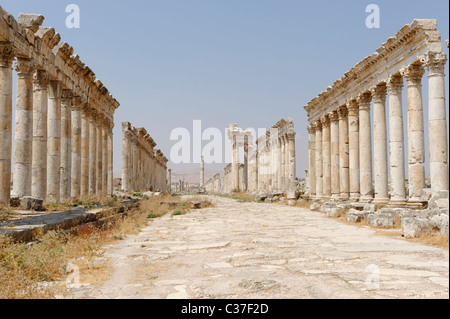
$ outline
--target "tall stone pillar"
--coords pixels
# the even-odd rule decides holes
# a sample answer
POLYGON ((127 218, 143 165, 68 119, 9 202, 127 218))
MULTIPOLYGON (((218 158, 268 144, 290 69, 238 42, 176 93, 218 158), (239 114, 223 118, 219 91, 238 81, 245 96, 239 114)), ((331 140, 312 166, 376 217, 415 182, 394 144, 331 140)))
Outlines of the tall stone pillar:
POLYGON ((280 180, 280 191, 282 191, 286 189, 285 184, 285 168, 287 164, 286 161, 285 152, 286 154, 286 140, 284 136, 280 136, 279 139, 280 139, 281 147, 281 156, 280 154, 281 159, 281 163, 280 180))
POLYGON ((40 70, 36 70, 34 81, 33 114, 33 135, 32 158, 32 189, 31 196, 46 200, 47 190, 47 124, 48 102, 48 86, 50 79, 49 75, 46 71, 40 70))
POLYGON ((47 172, 47 200, 51 202, 60 202, 60 178, 61 156, 61 106, 62 86, 61 82, 51 80, 49 86, 48 122, 48 141, 47 172))
POLYGON ((71 152, 72 148, 71 143, 71 135, 72 131, 71 124, 71 116, 73 101, 73 94, 71 90, 63 90, 62 96, 61 111, 61 172, 60 195, 60 200, 64 201, 70 198, 71 192, 71 162, 72 156, 71 152))
POLYGON ((316 173, 315 144, 316 144, 315 137, 315 130, 313 125, 312 124, 308 126, 308 130, 309 150, 308 148, 309 157, 308 182, 309 194, 310 198, 315 198, 316 192, 316 173))
POLYGON ((338 109, 339 123, 339 182, 340 198, 343 200, 348 200, 350 196, 349 183, 349 140, 348 117, 348 113, 347 108, 344 106, 338 109))
POLYGON ((375 194, 374 203, 381 204, 385 204, 389 202, 388 181, 387 149, 387 137, 386 114, 386 94, 387 92, 386 83, 379 84, 371 90, 374 106, 373 114, 374 114, 373 134, 374 152, 374 184, 375 194))
POLYGON ((288 190, 295 191, 296 189, 296 164, 295 143, 295 139, 296 133, 289 133, 287 134, 289 145, 289 181, 288 190))
POLYGON ((404 205, 406 201, 405 174, 404 138, 402 101, 402 97, 403 79, 401 75, 394 75, 389 78, 387 85, 389 92, 389 150, 390 174, 391 196, 390 203, 393 205, 404 205))
POLYGON ((129 182, 128 184, 129 178, 128 179, 129 174, 129 161, 130 163, 129 156, 130 156, 129 151, 129 144, 128 133, 125 132, 125 123, 122 123, 123 129, 122 150, 122 189, 125 193, 129 191, 129 182))
POLYGON ((13 48, 12 44, 0 42, 0 142, 0 203, 6 206, 10 206, 11 170, 12 131, 12 64, 14 57, 13 48))
POLYGON ((35 68, 33 60, 21 58, 17 58, 16 69, 18 75, 17 86, 17 92, 15 124, 14 164, 13 194, 18 197, 31 196, 32 164, 33 119, 33 75, 35 68))
POLYGON ((107 126, 107 122, 105 119, 103 122, 102 129, 102 133, 103 139, 102 144, 103 148, 102 155, 102 193, 101 191, 102 196, 106 197, 108 193, 108 132, 109 130, 107 126))
POLYGON ((328 200, 331 196, 331 165, 330 132, 330 120, 327 114, 321 118, 322 124, 322 151, 323 155, 322 159, 323 169, 323 197, 328 200))
POLYGON ((97 142, 96 150, 97 158, 96 162, 97 166, 96 173, 97 174, 96 179, 96 192, 97 196, 102 196, 103 194, 103 151, 104 147, 103 142, 104 138, 103 137, 103 125, 102 121, 99 117, 96 122, 97 142))
POLYGON ((81 105, 81 101, 80 97, 75 96, 73 99, 73 104, 71 114, 71 148, 71 191, 70 193, 72 198, 80 198, 81 190, 81 160, 82 128, 81 105))
POLYGON ((89 113, 88 109, 85 105, 81 110, 81 174, 80 193, 80 197, 83 198, 87 197, 89 194, 89 176, 90 154, 89 150, 90 140, 90 128, 89 113))
POLYGON ((364 93, 359 96, 357 100, 359 107, 359 132, 360 148, 359 146, 360 154, 360 191, 361 195, 360 200, 362 202, 370 202, 373 198, 372 171, 372 137, 371 130, 370 109, 371 97, 370 93, 364 93))
POLYGON ((172 191, 171 187, 172 189, 172 169, 169 169, 168 172, 168 191, 170 192, 172 191))
POLYGON ((233 137, 233 146, 232 153, 233 151, 232 162, 233 160, 232 165, 233 187, 233 192, 238 192, 240 191, 239 182, 239 163, 238 152, 237 137, 235 134, 233 137))
POLYGON ((360 148, 359 135, 359 108, 358 104, 356 100, 352 100, 347 102, 348 115, 349 145, 349 182, 350 200, 355 201, 359 200, 360 196, 360 153, 359 146, 360 148))
POLYGON ((201 161, 200 178, 200 188, 203 188, 205 186, 204 171, 204 158, 205 157, 201 156, 201 161))
POLYGON ((107 195, 109 196, 113 196, 114 194, 114 174, 113 157, 114 153, 113 152, 113 129, 114 125, 111 121, 111 123, 109 123, 108 134, 108 176, 107 187, 108 191, 107 195))
POLYGON ((282 182, 283 160, 282 153, 283 151, 281 138, 278 135, 277 142, 277 165, 277 181, 278 189, 276 190, 281 191, 282 189, 282 182))
POLYGON ((248 174, 249 176, 248 161, 249 161, 248 154, 249 146, 248 141, 248 137, 246 134, 244 137, 244 169, 243 173, 244 191, 248 191, 248 174))
POLYGON ((287 135, 284 135, 285 147, 285 153, 282 155, 285 156, 285 162, 284 179, 283 191, 288 191, 290 187, 289 173, 290 155, 290 150, 289 139, 287 135))
POLYGON ((321 199, 323 196, 323 167, 322 160, 323 156, 322 151, 322 125, 320 121, 316 121, 312 124, 315 129, 315 164, 316 162, 315 171, 315 176, 316 194, 316 198, 321 199))
POLYGON ((330 143, 331 161, 330 165, 331 169, 331 190, 332 198, 336 199, 340 197, 340 190, 339 153, 339 119, 337 111, 335 111, 330 113, 329 118, 330 116, 330 143))
POLYGON ((97 165, 96 160, 97 162, 97 132, 96 115, 91 114, 89 121, 89 195, 92 196, 96 195, 96 191, 97 165))
POLYGON ((424 131, 423 110, 422 87, 421 80, 424 73, 424 68, 420 65, 412 65, 402 70, 402 75, 407 79, 408 85, 408 133, 409 167, 409 201, 413 203, 418 202, 425 184, 425 173, 423 164, 425 159, 424 144, 424 131))
POLYGON ((446 117, 445 75, 444 72, 445 65, 447 61, 447 57, 445 53, 435 54, 429 53, 423 62, 428 69, 429 105, 429 139, 430 161, 430 170, 431 186, 433 193, 442 190, 449 190, 448 150, 448 135, 446 117))

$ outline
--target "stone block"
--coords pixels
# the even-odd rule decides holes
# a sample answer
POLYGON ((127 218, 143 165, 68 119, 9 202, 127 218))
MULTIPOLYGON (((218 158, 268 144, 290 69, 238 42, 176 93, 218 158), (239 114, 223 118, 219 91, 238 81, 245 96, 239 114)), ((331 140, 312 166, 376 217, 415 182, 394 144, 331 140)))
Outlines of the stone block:
POLYGON ((368 212, 362 211, 355 209, 351 208, 347 214, 347 221, 353 223, 358 223, 362 221, 368 214, 368 212))
POLYGON ((327 217, 333 218, 337 218, 341 216, 342 210, 342 209, 335 207, 337 208, 327 208, 326 211, 327 217))
POLYGON ((440 230, 440 233, 443 235, 448 235, 449 233, 449 216, 445 214, 440 214, 442 215, 437 215, 433 216, 430 220, 430 225, 440 230))
POLYGON ((11 197, 10 200, 10 206, 13 207, 20 207, 21 203, 21 201, 19 197, 11 197))
POLYGON ((319 203, 314 203, 310 206, 310 210, 315 211, 319 211, 321 207, 319 203))
POLYGON ((25 210, 43 211, 43 206, 44 202, 43 199, 42 199, 31 197, 25 196, 27 197, 23 197, 20 201, 20 207, 25 210))
POLYGON ((337 206, 338 205, 334 202, 326 202, 321 206, 320 210, 322 213, 326 213, 326 210, 330 208, 336 208, 337 206))
POLYGON ((261 201, 265 201, 263 200, 267 199, 267 195, 266 193, 263 193, 256 195, 255 199, 257 202, 261 201))
POLYGON ((431 197, 428 202, 428 206, 431 210, 432 209, 436 208, 441 209, 449 208, 449 192, 447 191, 439 191, 434 194, 431 197))
POLYGON ((289 201, 289 199, 293 200, 291 199, 296 199, 296 196, 295 191, 288 191, 286 194, 286 196, 289 201))
POLYGON ((364 210, 366 212, 371 213, 375 213, 377 209, 377 205, 375 204, 366 204, 365 203, 363 211, 364 210))
POLYGON ((271 198, 267 198, 263 201, 266 203, 272 203, 273 199, 271 198))
POLYGON ((420 237, 418 236, 429 234, 430 229, 429 224, 429 220, 424 218, 404 217, 406 218, 401 219, 401 230, 402 234, 405 238, 409 238, 420 237))
POLYGON ((367 216, 369 224, 375 227, 384 228, 393 228, 396 215, 395 211, 390 212, 386 211, 384 212, 372 213, 367 216))

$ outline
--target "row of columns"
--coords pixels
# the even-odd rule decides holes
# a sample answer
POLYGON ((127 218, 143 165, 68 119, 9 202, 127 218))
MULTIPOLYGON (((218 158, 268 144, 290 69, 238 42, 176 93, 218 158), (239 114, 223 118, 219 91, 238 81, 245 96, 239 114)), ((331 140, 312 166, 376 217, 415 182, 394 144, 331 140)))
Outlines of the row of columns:
POLYGON ((445 92, 445 78, 444 69, 447 59, 445 54, 434 55, 430 54, 420 62, 409 65, 368 91, 360 94, 357 99, 347 101, 345 105, 325 115, 308 127, 309 135, 309 190, 313 198, 333 198, 348 199, 355 201, 400 205, 419 202, 425 183, 425 154, 422 85, 422 78, 425 72, 424 65, 428 70, 429 92, 428 96, 429 124, 430 175, 432 191, 448 190, 448 149, 445 92), (405 167, 402 98, 403 78, 407 80, 408 106, 407 118, 408 146, 408 170, 409 176, 408 195, 405 186, 405 167), (389 129, 386 120, 386 98, 387 94, 389 103, 389 129), (373 135, 372 137, 370 105, 373 100, 373 135), (372 161, 372 141, 374 153, 372 161))
POLYGON ((69 90, 63 89, 62 82, 52 79, 45 70, 37 69, 33 60, 18 57, 15 66, 18 75, 15 120, 14 130, 15 134, 13 159, 11 158, 12 144, 12 66, 14 55, 4 45, 0 45, 0 194, 0 204, 9 205, 11 194, 10 184, 11 178, 11 160, 13 160, 13 185, 12 196, 17 197, 32 196, 52 202, 58 202, 90 195, 106 196, 113 194, 112 137, 113 122, 97 112, 94 105, 81 105, 80 99, 69 90))
POLYGON ((137 129, 131 126, 129 122, 123 122, 122 166, 122 190, 126 192, 153 191, 167 192, 167 163, 168 161, 160 150, 154 150, 156 143, 143 128, 137 129))

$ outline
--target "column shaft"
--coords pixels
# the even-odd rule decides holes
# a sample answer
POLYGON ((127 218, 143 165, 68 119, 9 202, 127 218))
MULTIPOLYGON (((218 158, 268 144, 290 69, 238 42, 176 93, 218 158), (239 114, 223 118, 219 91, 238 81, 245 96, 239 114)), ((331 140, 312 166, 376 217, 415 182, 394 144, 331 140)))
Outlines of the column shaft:
POLYGON ((350 196, 349 183, 350 185, 349 178, 349 137, 348 118, 348 114, 347 109, 345 106, 338 109, 339 121, 339 180, 340 198, 344 200, 348 200, 350 196))
POLYGON ((308 128, 309 156, 308 180, 308 182, 309 194, 311 198, 315 198, 316 192, 316 177, 315 170, 316 172, 315 145, 315 130, 314 128, 311 124, 308 128))
POLYGON ((331 193, 333 198, 339 198, 340 194, 340 190, 339 153, 339 119, 338 115, 336 111, 330 113, 330 118, 331 122, 330 127, 330 151, 331 161, 330 165, 331 169, 331 193))
POLYGON ((80 101, 79 97, 75 97, 71 117, 72 135, 72 139, 71 143, 72 147, 71 169, 71 198, 79 198, 81 193, 80 194, 81 186, 81 158, 82 136, 82 122, 80 105, 80 101))
POLYGON ((359 139, 359 108, 358 104, 355 99, 347 102, 348 112, 349 141, 349 182, 350 200, 355 201, 359 200, 360 196, 360 152, 359 148, 360 144, 359 139))
POLYGON ((321 117, 322 125, 322 151, 323 155, 322 159, 323 169, 323 197, 328 200, 331 196, 331 160, 330 137, 330 120, 328 116, 321 117))
POLYGON ((295 143, 295 139, 296 133, 288 133, 289 149, 289 181, 288 190, 293 191, 297 190, 296 189, 296 162, 295 143))
POLYGON ((320 121, 316 121, 313 125, 315 129, 315 142, 316 140, 315 149, 315 161, 316 165, 315 169, 315 173, 316 179, 315 177, 316 191, 316 198, 321 199, 323 196, 323 166, 322 162, 323 157, 322 148, 323 143, 322 142, 322 126, 320 121))
POLYGON ((81 111, 81 174, 80 193, 80 197, 83 198, 87 197, 89 194, 89 174, 90 154, 89 150, 90 138, 90 127, 88 111, 85 106, 81 111))
POLYGON ((61 172, 60 195, 60 200, 64 201, 70 198, 71 192, 71 161, 72 157, 71 152, 72 148, 71 143, 71 133, 72 135, 71 120, 72 105, 73 93, 69 90, 63 90, 61 109, 61 172))
POLYGON ((48 134, 47 179, 47 200, 51 202, 60 202, 60 178, 61 156, 61 105, 62 83, 58 81, 50 81, 49 88, 48 120, 48 134))
POLYGON ((97 126, 95 116, 90 115, 89 124, 89 195, 92 196, 96 195, 96 183, 97 173, 96 175, 97 167, 97 126))
POLYGON ((359 146, 360 154, 360 192, 361 194, 360 201, 365 202, 370 202, 373 198, 372 171, 372 136, 371 131, 370 108, 371 97, 370 93, 363 93, 358 97, 359 111, 359 124, 360 132, 359 130, 360 148, 359 146))
POLYGON ((238 192, 240 191, 239 182, 239 166, 238 151, 237 138, 235 134, 233 137, 233 151, 232 166, 233 186, 233 192, 238 192))

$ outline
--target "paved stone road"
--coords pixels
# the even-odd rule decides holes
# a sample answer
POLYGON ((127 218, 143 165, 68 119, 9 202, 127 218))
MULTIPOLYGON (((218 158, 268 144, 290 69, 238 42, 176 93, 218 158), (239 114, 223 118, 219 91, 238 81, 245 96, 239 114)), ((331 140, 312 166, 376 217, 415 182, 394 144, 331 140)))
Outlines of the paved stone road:
POLYGON ((194 211, 184 216, 167 216, 153 221, 138 235, 129 237, 117 244, 106 247, 106 257, 114 268, 112 278, 98 287, 89 287, 73 291, 74 298, 169 298, 237 298, 241 299, 362 298, 449 298, 449 251, 393 238, 376 235, 374 230, 346 224, 327 218, 322 214, 304 209, 271 204, 241 203, 226 198, 212 197, 216 207, 194 211))

